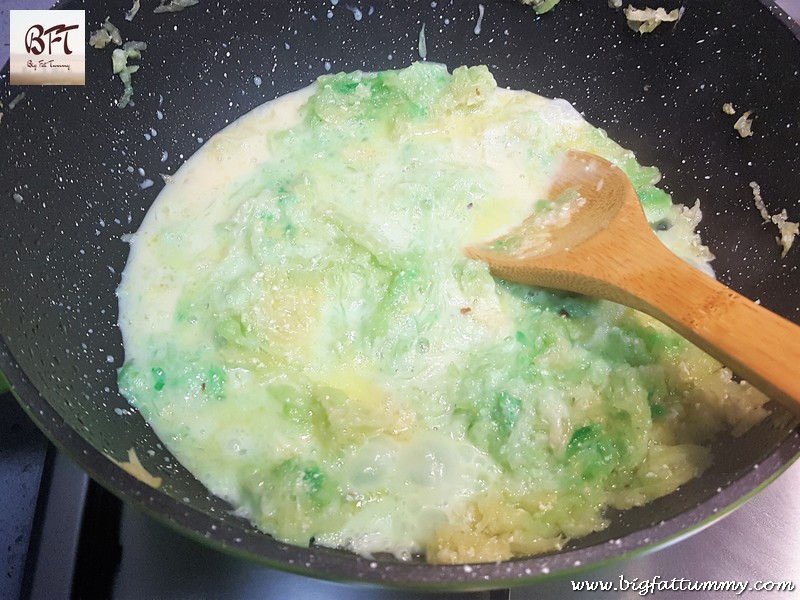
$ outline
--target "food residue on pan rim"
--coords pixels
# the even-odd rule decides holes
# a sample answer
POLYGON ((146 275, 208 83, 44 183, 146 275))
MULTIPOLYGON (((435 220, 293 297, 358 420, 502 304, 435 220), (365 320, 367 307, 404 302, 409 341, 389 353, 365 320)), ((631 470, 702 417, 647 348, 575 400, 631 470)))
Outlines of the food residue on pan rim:
POLYGON ((153 475, 147 471, 141 463, 133 447, 127 450, 128 461, 118 461, 106 453, 106 457, 129 474, 152 488, 157 489, 162 485, 162 478, 153 475))

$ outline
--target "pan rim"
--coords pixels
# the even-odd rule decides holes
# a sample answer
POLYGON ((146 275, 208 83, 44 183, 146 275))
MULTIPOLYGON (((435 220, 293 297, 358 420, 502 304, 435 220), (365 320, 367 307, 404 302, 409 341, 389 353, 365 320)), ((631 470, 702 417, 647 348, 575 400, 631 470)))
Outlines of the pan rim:
MULTIPOLYGON (((15 361, 4 337, 0 334, 0 369, 8 378, 17 401, 51 442, 81 465, 95 480, 120 498, 185 535, 219 550, 271 567, 308 576, 350 582, 359 582, 400 588, 444 591, 471 590, 527 585, 596 568, 657 550, 677 542, 711 525, 743 504, 766 487, 800 457, 800 430, 795 429, 754 469, 708 500, 660 525, 635 532, 621 538, 622 544, 601 544, 555 555, 511 560, 500 563, 449 566, 372 560, 323 548, 303 548, 287 545, 261 534, 275 549, 268 556, 252 552, 251 540, 243 534, 239 543, 222 537, 220 527, 210 536, 203 536, 198 531, 210 531, 215 521, 211 516, 153 489, 121 470, 71 428, 43 396, 15 361), (647 542, 655 530, 659 531, 657 542, 647 542)), ((800 24, 780 19, 800 39, 800 24)), ((53 7, 57 9, 73 4, 73 0, 59 0, 53 7)), ((763 5, 781 10, 773 0, 760 0, 763 5)), ((7 73, 8 63, 1 69, 7 73)))

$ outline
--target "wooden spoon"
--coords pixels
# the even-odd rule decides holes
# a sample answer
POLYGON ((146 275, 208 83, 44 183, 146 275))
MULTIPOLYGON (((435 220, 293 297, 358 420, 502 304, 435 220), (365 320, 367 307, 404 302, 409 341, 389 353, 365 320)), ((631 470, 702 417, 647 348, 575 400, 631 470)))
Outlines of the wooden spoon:
POLYGON ((569 151, 554 180, 548 196, 555 198, 573 189, 585 200, 570 216, 568 222, 550 231, 549 242, 517 253, 498 249, 513 246, 524 228, 513 231, 489 244, 464 248, 468 257, 486 262, 496 277, 520 283, 570 291, 611 300, 634 308, 655 317, 692 342, 769 396, 800 415, 800 327, 758 305, 686 263, 665 247, 651 229, 632 184, 622 171, 601 157, 581 151, 569 151))

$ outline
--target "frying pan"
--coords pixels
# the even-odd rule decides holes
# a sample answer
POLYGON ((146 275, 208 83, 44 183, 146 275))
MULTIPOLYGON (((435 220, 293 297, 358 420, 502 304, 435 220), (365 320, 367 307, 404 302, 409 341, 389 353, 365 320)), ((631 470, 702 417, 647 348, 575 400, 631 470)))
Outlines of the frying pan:
POLYGON ((111 72, 110 51, 87 48, 87 86, 11 88, 6 67, 0 76, 0 97, 6 103, 24 89, 26 97, 0 122, 0 204, 4 220, 0 248, 0 363, 24 408, 55 444, 70 454, 89 474, 115 494, 196 539, 271 566, 325 578, 431 589, 475 589, 514 585, 592 565, 676 539, 725 512, 779 473, 800 452, 800 436, 778 405, 767 420, 740 438, 720 437, 714 444, 715 463, 707 473, 669 496, 625 513, 610 512, 610 528, 570 543, 561 553, 485 565, 437 566, 380 556, 368 560, 340 550, 283 545, 231 514, 228 504, 214 497, 180 465, 116 391, 116 369, 124 362, 114 293, 128 254, 121 235, 135 231, 162 186, 158 173, 171 173, 216 131, 264 101, 306 85, 327 71, 399 69, 417 59, 420 28, 426 24, 427 59, 450 65, 488 64, 501 85, 569 99, 589 120, 664 174, 663 186, 682 204, 700 199, 705 213, 701 233, 717 257, 714 265, 720 280, 795 322, 800 322, 800 247, 781 259, 773 228, 764 224, 753 205, 749 181, 757 181, 771 213, 786 207, 790 220, 800 220, 797 191, 800 151, 800 42, 756 0, 738 2, 733 10, 714 0, 693 1, 673 33, 643 36, 628 29, 621 14, 600 1, 565 0, 542 18, 513 0, 484 1, 485 14, 478 29, 479 3, 462 0, 391 1, 243 0, 228 3, 208 0, 177 14, 153 14, 146 3, 131 23, 122 18, 132 2, 88 0, 61 3, 60 8, 85 9, 90 32, 109 16, 127 39, 148 42, 133 80, 135 105, 120 110, 114 105, 123 88, 111 72), (110 458, 123 461, 132 447, 148 471, 164 480, 156 490, 124 472, 110 458), (725 101, 754 112, 754 136, 742 140, 732 128, 734 119, 720 110, 725 101))

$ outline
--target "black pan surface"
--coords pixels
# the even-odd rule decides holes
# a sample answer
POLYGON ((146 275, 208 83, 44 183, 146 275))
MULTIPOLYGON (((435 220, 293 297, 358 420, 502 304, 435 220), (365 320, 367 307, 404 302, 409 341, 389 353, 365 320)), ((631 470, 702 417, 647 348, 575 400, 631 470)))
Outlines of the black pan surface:
POLYGON ((29 414, 56 444, 70 453, 94 478, 119 496, 195 538, 263 563, 313 576, 433 589, 484 588, 512 585, 585 567, 676 538, 723 513, 781 470, 800 450, 800 438, 778 406, 769 420, 739 439, 719 439, 713 469, 677 492, 640 509, 612 515, 611 528, 574 542, 559 554, 489 565, 435 566, 380 557, 371 560, 327 548, 298 548, 275 542, 235 516, 177 463, 116 390, 116 369, 124 362, 114 294, 129 248, 119 237, 135 230, 163 185, 159 173, 172 173, 212 134, 260 103, 303 86, 328 71, 397 69, 419 59, 419 32, 425 24, 428 59, 452 66, 487 63, 501 85, 568 99, 592 122, 664 174, 663 185, 677 201, 690 205, 699 198, 705 214, 701 233, 718 258, 714 264, 720 280, 800 324, 800 247, 781 260, 774 227, 764 225, 753 203, 749 182, 757 181, 771 213, 786 207, 790 220, 800 221, 800 42, 760 2, 749 0, 730 6, 711 0, 694 0, 673 34, 641 36, 628 28, 621 14, 600 1, 565 0, 542 18, 513 0, 488 1, 478 31, 479 3, 461 0, 352 2, 243 0, 228 3, 207 0, 178 14, 153 14, 144 7, 131 23, 123 19, 129 0, 63 2, 62 8, 85 9, 90 32, 109 16, 126 39, 147 41, 140 72, 134 75, 134 107, 116 108, 122 85, 111 73, 110 50, 87 49, 86 87, 11 87, 7 67, 0 73, 0 98, 5 104, 23 90, 27 95, 0 123, 0 203, 4 223, 0 239, 0 366, 29 414), (123 461, 133 446, 148 471, 165 479, 156 491, 120 470, 108 457, 123 461), (741 140, 721 108, 726 101, 755 112, 754 136, 741 140))

